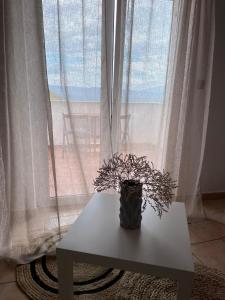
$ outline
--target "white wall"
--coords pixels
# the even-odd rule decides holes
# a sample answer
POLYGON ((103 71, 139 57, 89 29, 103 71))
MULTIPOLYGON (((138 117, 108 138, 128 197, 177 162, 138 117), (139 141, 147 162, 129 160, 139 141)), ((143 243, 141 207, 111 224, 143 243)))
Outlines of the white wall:
POLYGON ((206 193, 213 192, 220 192, 225 191, 225 0, 216 0, 216 35, 214 56, 214 60, 212 84, 212 92, 209 115, 208 129, 207 134, 205 154, 201 178, 201 191, 206 193))

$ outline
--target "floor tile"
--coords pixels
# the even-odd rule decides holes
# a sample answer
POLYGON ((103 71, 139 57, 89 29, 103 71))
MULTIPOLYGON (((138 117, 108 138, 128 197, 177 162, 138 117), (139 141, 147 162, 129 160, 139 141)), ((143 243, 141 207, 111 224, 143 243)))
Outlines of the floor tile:
POLYGON ((217 221, 225 225, 225 199, 216 199, 212 200, 204 200, 204 207, 205 213, 208 219, 217 221))
POLYGON ((196 263, 201 264, 202 263, 199 258, 197 258, 193 253, 192 255, 193 259, 193 263, 196 263))
POLYGON ((7 284, 0 284, 0 299, 3 300, 27 300, 28 298, 25 294, 21 292, 16 283, 9 283, 7 284))
POLYGON ((222 224, 214 221, 210 221, 208 220, 203 222, 193 223, 189 224, 189 228, 191 243, 196 243, 208 241, 217 239, 224 238, 225 236, 225 225, 222 224))
POLYGON ((0 283, 4 283, 13 282, 16 280, 15 277, 15 264, 10 262, 11 263, 8 263, 2 260, 0 260, 0 283))
POLYGON ((196 258, 197 257, 203 263, 210 267, 213 267, 218 269, 225 273, 225 240, 217 240, 215 241, 207 242, 194 245, 192 245, 192 251, 196 258))

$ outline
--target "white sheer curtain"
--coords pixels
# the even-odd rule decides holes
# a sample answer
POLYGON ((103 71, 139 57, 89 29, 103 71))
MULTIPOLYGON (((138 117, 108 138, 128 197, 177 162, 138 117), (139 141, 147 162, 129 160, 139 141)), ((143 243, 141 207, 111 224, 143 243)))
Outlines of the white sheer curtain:
POLYGON ((0 195, 0 256, 8 257, 23 262, 30 258, 25 255, 36 255, 42 250, 38 248, 44 240, 50 239, 51 235, 59 232, 56 203, 49 198, 49 185, 47 136, 48 94, 46 73, 44 59, 44 54, 42 18, 42 6, 40 1, 33 0, 1 1, 0 13, 1 29, 0 34, 1 38, 0 57, 1 73, 0 122, 0 195))
POLYGON ((89 194, 93 192, 93 187, 92 183, 99 166, 100 152, 104 152, 110 136, 109 131, 109 126, 110 88, 104 72, 108 71, 106 63, 107 58, 105 48, 106 37, 105 30, 105 7, 100 0, 68 0, 64 1, 48 0, 43 0, 45 28, 45 42, 48 77, 52 111, 54 143, 55 165, 55 172, 51 167, 50 184, 51 197, 57 196, 60 206, 76 204, 78 209, 84 205, 89 198, 89 194), (54 176, 57 182, 57 195, 55 195, 54 182, 54 176), (100 133, 102 127, 104 131, 104 138, 100 140, 100 133))
POLYGON ((188 1, 184 0, 170 1, 129 1, 123 2, 118 2, 117 22, 120 26, 120 30, 116 37, 116 49, 115 62, 120 62, 115 67, 114 119, 118 119, 118 115, 126 115, 123 127, 113 129, 117 134, 115 149, 124 152, 133 152, 141 155, 145 155, 159 168, 168 170, 178 183, 175 199, 186 203, 188 215, 195 218, 203 217, 203 209, 201 201, 199 182, 204 152, 211 88, 214 40, 214 24, 215 20, 214 9, 215 2, 211 0, 188 1))
POLYGON ((187 204, 189 215, 196 216, 201 215, 201 205, 198 186, 204 149, 209 104, 214 36, 214 0, 174 0, 127 0, 114 2, 109 0, 20 0, 1 1, 1 41, 0 56, 2 72, 1 90, 0 163, 0 212, 0 255, 10 257, 24 262, 47 248, 37 248, 48 238, 50 242, 53 234, 56 238, 64 227, 73 222, 93 193, 93 182, 102 159, 109 157, 114 152, 130 152, 140 155, 146 155, 157 167, 169 170, 177 181, 179 186, 176 197, 187 204), (46 75, 45 54, 47 65, 47 77, 46 75))
POLYGON ((128 0, 118 2, 117 13, 117 24, 119 27, 117 30, 115 50, 115 65, 114 96, 113 135, 116 135, 114 146, 114 151, 125 152, 130 152, 140 155, 146 155, 156 166, 160 167, 161 157, 162 154, 159 147, 162 130, 161 122, 163 114, 167 115, 167 108, 164 97, 166 82, 172 18, 173 2, 168 0, 148 1, 140 1, 128 0))
POLYGON ((195 0, 189 1, 181 0, 176 3, 175 11, 178 17, 174 19, 172 31, 173 35, 171 43, 170 63, 168 73, 166 100, 171 112, 164 116, 164 124, 168 131, 166 129, 163 144, 163 149, 164 166, 178 182, 178 187, 176 195, 176 200, 185 202, 187 209, 188 215, 193 218, 202 218, 204 215, 201 199, 199 181, 201 173, 208 119, 208 115, 211 92, 211 87, 215 29, 215 0, 195 0))

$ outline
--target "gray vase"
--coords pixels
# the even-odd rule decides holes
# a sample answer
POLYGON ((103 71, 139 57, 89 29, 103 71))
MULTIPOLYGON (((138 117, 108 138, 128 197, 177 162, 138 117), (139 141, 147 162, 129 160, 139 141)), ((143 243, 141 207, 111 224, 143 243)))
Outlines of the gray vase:
POLYGON ((141 224, 142 217, 141 212, 142 214, 142 185, 143 184, 138 181, 132 180, 126 180, 121 183, 120 208, 120 224, 123 228, 130 229, 136 229, 140 228, 141 224))

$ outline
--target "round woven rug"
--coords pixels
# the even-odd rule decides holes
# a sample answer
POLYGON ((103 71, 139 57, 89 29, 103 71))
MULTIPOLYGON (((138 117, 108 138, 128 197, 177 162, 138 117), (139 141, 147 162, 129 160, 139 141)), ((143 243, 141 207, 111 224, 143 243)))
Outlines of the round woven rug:
MULTIPOLYGON (((124 299, 135 300, 142 299, 160 300, 158 299, 172 300, 176 300, 176 282, 172 281, 168 279, 164 279, 153 276, 121 271, 112 268, 108 269, 103 267, 79 263, 74 265, 74 299, 124 299)), ((17 283, 21 289, 30 299, 39 300, 58 299, 57 269, 55 257, 48 256, 44 256, 28 264, 18 266, 16 270, 17 283)), ((225 275, 219 271, 199 264, 195 264, 195 276, 191 300, 216 300, 225 299, 225 275)))

